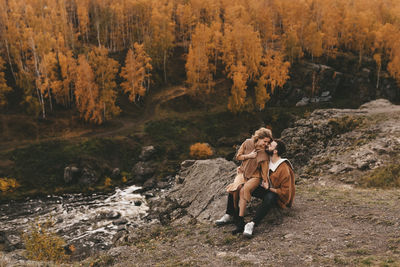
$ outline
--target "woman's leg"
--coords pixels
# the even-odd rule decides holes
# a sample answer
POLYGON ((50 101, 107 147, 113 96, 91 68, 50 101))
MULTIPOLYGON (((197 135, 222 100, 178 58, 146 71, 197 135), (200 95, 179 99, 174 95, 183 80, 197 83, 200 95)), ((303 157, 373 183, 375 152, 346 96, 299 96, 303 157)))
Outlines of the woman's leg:
POLYGON ((239 204, 240 193, 242 186, 243 185, 239 185, 238 189, 237 190, 232 192, 233 200, 233 205, 235 210, 238 210, 239 209, 238 202, 239 204))
POLYGON ((240 191, 239 210, 239 216, 244 216, 247 204, 251 199, 251 194, 260 184, 261 180, 258 178, 251 178, 246 182, 240 191))
POLYGON ((239 215, 240 217, 244 217, 245 209, 246 211, 247 202, 244 196, 244 192, 245 188, 244 190, 245 187, 242 187, 240 190, 239 196, 240 194, 239 203, 239 215))

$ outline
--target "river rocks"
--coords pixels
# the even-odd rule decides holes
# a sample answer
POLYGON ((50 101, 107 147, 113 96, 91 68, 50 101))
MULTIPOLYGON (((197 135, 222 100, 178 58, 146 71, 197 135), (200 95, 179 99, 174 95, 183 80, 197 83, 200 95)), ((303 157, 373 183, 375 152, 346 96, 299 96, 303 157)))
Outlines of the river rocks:
POLYGON ((115 211, 111 211, 104 216, 108 219, 117 219, 121 217, 121 214, 119 212, 115 211))
POLYGON ((129 221, 125 218, 119 218, 121 219, 114 220, 113 223, 115 225, 121 225, 129 223, 127 222, 129 221))
POLYGON ((16 249, 20 249, 24 248, 24 245, 22 241, 21 234, 17 232, 13 231, 0 231, 0 248, 5 251, 12 251, 16 249))

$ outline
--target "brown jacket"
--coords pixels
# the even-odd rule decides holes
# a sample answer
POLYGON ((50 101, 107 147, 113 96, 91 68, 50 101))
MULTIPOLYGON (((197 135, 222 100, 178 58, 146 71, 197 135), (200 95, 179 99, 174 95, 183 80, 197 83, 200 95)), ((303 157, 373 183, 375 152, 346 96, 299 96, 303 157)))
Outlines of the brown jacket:
POLYGON ((252 176, 259 166, 261 167, 261 175, 263 179, 267 184, 268 180, 269 160, 269 157, 265 151, 266 150, 256 147, 254 141, 251 139, 246 139, 241 146, 237 153, 236 158, 237 160, 239 156, 248 154, 255 150, 257 151, 257 157, 253 159, 247 159, 242 162, 238 170, 243 173, 245 179, 249 179, 252 176))
POLYGON ((269 177, 271 182, 271 186, 277 190, 278 198, 278 203, 281 208, 291 207, 292 206, 295 194, 295 185, 294 181, 295 177, 292 167, 289 161, 286 160, 280 164, 274 172, 270 171, 269 177))

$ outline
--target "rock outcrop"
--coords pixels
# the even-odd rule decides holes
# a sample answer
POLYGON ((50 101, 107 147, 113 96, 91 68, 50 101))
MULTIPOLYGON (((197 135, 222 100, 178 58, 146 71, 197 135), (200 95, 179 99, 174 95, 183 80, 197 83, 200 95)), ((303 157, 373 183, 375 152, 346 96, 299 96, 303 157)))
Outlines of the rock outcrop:
MULTIPOLYGON (((377 100, 363 105, 360 109, 335 109, 315 110, 308 118, 299 120, 290 128, 283 131, 282 138, 287 146, 287 156, 295 166, 297 181, 306 178, 318 178, 329 175, 331 181, 335 180, 347 183, 357 183, 357 173, 365 172, 391 162, 391 156, 400 153, 400 106, 393 105, 386 100, 377 100)), ((237 166, 234 162, 218 158, 205 160, 189 160, 182 162, 180 172, 176 175, 174 186, 152 202, 152 210, 158 214, 158 218, 163 223, 174 221, 193 219, 203 221, 213 221, 222 215, 225 211, 227 194, 225 188, 234 178, 237 166)))
MULTIPOLYGON (((294 163, 296 170, 300 177, 307 178, 329 174, 334 175, 343 174, 355 171, 364 171, 376 168, 390 161, 391 155, 400 152, 400 106, 393 105, 387 100, 380 99, 364 104, 358 109, 334 109, 316 110, 307 118, 296 121, 294 127, 286 129, 282 132, 282 138, 287 145, 288 157, 294 163)), ((344 182, 356 182, 353 178, 344 182)))
POLYGON ((163 223, 167 220, 175 220, 184 217, 183 220, 192 219, 203 221, 211 221, 216 219, 224 213, 226 206, 227 195, 225 187, 232 182, 236 174, 237 165, 233 162, 220 158, 216 159, 200 160, 183 162, 181 169, 176 178, 175 186, 168 192, 153 202, 152 207, 157 208, 156 212, 160 214, 160 219, 163 223))

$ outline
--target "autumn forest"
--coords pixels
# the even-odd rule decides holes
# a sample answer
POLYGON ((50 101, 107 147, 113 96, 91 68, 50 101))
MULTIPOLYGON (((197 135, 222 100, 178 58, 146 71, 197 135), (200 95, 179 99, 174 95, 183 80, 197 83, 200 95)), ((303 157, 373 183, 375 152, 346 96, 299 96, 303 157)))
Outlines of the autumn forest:
POLYGON ((16 92, 20 95, 19 106, 22 111, 44 118, 57 110, 56 106, 77 110, 84 121, 100 124, 119 114, 122 108, 117 103, 118 94, 123 93, 133 102, 139 101, 154 84, 154 77, 156 73, 164 83, 168 83, 169 63, 175 49, 182 49, 185 61, 186 85, 192 97, 212 96, 218 89, 216 85, 217 73, 222 73, 223 77, 231 81, 228 103, 228 109, 236 114, 250 104, 257 110, 264 109, 273 92, 288 81, 291 64, 306 56, 311 60, 322 57, 333 58, 340 52, 351 52, 358 56, 360 65, 365 56, 373 58, 376 65, 376 77, 379 84, 380 71, 384 69, 400 83, 400 1, 396 0, 186 0, 0 0, 0 108, 8 107, 10 95, 16 92))

